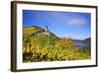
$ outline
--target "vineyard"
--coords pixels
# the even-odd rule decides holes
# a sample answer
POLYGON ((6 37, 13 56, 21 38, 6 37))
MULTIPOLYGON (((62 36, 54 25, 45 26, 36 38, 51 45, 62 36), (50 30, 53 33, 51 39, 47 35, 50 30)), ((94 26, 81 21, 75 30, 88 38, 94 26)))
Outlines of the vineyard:
POLYGON ((42 29, 43 28, 35 27, 24 27, 23 30, 23 62, 34 62, 49 61, 57 61, 72 60, 79 60, 90 59, 91 57, 91 56, 88 50, 87 49, 83 49, 78 47, 74 44, 74 40, 73 40, 69 38, 60 38, 55 35, 56 34, 50 33, 50 35, 42 34, 40 34, 36 33, 42 29))

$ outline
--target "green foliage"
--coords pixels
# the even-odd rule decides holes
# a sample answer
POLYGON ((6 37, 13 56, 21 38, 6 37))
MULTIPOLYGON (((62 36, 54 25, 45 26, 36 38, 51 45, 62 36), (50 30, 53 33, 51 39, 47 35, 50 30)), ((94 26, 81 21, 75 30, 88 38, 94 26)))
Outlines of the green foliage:
MULTIPOLYGON (((51 33, 50 35, 42 34, 37 35, 39 34, 32 35, 33 32, 36 33, 37 31, 35 30, 37 30, 34 26, 34 28, 32 27, 31 29, 35 29, 31 31, 34 31, 32 32, 31 33, 29 36, 25 37, 28 33, 28 28, 27 27, 27 32, 26 34, 26 29, 24 28, 25 31, 23 32, 25 32, 23 38, 23 62, 34 62, 49 61, 56 61, 71 60, 77 60, 90 59, 91 57, 89 53, 86 49, 80 49, 80 48, 75 46, 74 42, 75 41, 69 38, 59 38, 53 34, 51 33)), ((30 31, 30 27, 29 29, 30 31)))

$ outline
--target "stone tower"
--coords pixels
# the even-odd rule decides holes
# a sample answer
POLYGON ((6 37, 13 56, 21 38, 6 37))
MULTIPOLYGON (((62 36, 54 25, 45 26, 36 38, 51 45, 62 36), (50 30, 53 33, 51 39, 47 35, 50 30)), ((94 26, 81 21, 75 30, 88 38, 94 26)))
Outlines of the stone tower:
POLYGON ((48 26, 45 26, 45 32, 48 32, 48 26))

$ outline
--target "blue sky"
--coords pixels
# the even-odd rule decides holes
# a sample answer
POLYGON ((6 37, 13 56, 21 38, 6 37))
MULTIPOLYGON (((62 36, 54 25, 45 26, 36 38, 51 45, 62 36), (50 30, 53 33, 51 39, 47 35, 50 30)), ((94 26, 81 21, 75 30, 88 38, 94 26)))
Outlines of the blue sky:
POLYGON ((57 36, 62 37, 77 39, 82 39, 80 40, 90 37, 91 33, 91 15, 90 13, 86 13, 72 12, 68 12, 52 11, 44 11, 28 10, 23 10, 23 26, 31 26, 35 25, 43 28, 46 26, 44 25, 47 25, 50 31, 51 32, 55 33, 57 36))

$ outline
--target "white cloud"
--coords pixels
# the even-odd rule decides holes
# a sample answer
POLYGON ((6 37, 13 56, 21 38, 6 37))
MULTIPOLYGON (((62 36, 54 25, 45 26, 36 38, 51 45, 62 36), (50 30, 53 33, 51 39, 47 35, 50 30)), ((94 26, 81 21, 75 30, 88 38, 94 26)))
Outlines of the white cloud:
POLYGON ((86 20, 81 18, 74 18, 67 20, 67 23, 71 25, 85 25, 86 24, 86 20))

